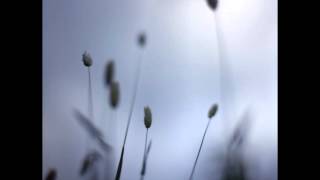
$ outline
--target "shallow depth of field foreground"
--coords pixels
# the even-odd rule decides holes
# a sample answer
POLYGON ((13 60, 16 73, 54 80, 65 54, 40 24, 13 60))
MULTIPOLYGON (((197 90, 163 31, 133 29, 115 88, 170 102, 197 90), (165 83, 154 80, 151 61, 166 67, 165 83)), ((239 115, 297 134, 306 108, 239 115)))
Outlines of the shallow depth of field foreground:
POLYGON ((278 79, 278 21, 278 0, 74 0, 43 0, 43 132, 43 165, 42 178, 50 180, 277 180, 278 172, 278 79))

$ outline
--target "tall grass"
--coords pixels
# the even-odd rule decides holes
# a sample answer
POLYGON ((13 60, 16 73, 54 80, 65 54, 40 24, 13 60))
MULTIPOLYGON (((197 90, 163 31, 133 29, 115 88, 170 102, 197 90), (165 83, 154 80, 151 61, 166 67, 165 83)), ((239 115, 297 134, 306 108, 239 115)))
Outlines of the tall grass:
MULTIPOLYGON (((139 82, 140 78, 142 62, 143 58, 142 57, 138 59, 138 67, 135 78, 134 83, 134 90, 132 100, 130 105, 130 109, 127 123, 124 140, 122 146, 120 159, 118 165, 117 172, 115 178, 115 180, 119 180, 121 176, 122 167, 123 163, 123 159, 125 148, 128 132, 130 125, 134 107, 136 99, 139 82)), ((138 35, 138 45, 142 48, 145 46, 146 42, 146 37, 144 33, 142 33, 138 35)))
POLYGON ((146 172, 146 163, 148 155, 150 151, 151 146, 151 142, 150 142, 147 150, 148 133, 150 131, 148 131, 151 126, 152 122, 152 115, 151 110, 148 106, 144 108, 144 124, 146 128, 145 144, 144 147, 143 159, 141 171, 140 173, 141 177, 140 179, 143 180, 146 172))
POLYGON ((211 121, 211 119, 214 115, 215 116, 216 113, 218 109, 218 105, 216 104, 214 104, 209 110, 208 115, 208 119, 209 117, 207 124, 207 125, 204 132, 201 142, 196 158, 195 162, 194 162, 192 170, 190 175, 189 180, 192 180, 198 160, 203 144, 205 136, 206 136, 207 131, 211 121))

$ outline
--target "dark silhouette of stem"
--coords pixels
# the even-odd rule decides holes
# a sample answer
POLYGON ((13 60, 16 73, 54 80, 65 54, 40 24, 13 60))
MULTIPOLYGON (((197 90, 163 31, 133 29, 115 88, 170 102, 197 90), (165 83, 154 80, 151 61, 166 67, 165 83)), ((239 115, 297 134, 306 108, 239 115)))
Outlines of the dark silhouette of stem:
POLYGON ((117 172, 116 177, 116 178, 114 179, 119 180, 121 175, 122 163, 124 152, 125 145, 129 128, 131 121, 131 119, 135 102, 136 98, 137 92, 140 76, 141 70, 142 58, 139 58, 138 69, 136 75, 134 86, 134 89, 133 98, 131 102, 130 110, 128 119, 126 128, 124 140, 123 142, 121 155, 120 160, 118 164, 117 172))
POLYGON ((144 157, 146 155, 147 143, 148 131, 148 127, 147 129, 145 138, 145 142, 144 153, 144 157))
POLYGON ((207 125, 203 136, 202 139, 200 147, 195 161, 193 167, 189 180, 192 180, 196 165, 201 151, 205 136, 208 128, 210 124, 211 120, 209 118, 207 125))
POLYGON ((119 163, 117 170, 117 174, 116 175, 115 180, 119 180, 121 175, 122 165, 123 161, 124 147, 124 145, 122 148, 121 155, 119 163))
POLYGON ((125 136, 123 145, 124 144, 125 144, 127 137, 128 132, 131 121, 132 113, 133 115, 133 110, 136 98, 138 87, 141 71, 142 58, 139 58, 139 61, 138 68, 136 76, 134 85, 135 85, 134 89, 133 98, 131 103, 129 115, 127 124, 125 136))
POLYGON ((145 144, 143 158, 142 167, 141 171, 140 175, 141 173, 141 178, 139 179, 143 180, 144 179, 145 171, 145 164, 147 153, 146 152, 147 148, 147 144, 148 132, 148 128, 147 128, 145 140, 145 144))

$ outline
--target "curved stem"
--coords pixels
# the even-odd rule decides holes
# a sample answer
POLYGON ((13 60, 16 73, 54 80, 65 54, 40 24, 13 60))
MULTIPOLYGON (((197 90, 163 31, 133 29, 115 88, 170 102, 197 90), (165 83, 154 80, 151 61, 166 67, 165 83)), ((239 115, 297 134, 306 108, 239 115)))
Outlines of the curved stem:
POLYGON ((205 136, 207 132, 207 130, 210 124, 211 120, 209 118, 207 125, 203 136, 202 139, 198 153, 195 161, 193 167, 189 180, 192 180, 196 165, 201 151, 205 136))

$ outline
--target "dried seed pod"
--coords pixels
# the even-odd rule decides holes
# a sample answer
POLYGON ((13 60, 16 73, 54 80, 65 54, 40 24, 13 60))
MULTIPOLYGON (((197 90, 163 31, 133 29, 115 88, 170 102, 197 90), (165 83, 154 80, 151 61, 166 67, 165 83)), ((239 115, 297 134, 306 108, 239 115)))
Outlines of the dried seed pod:
POLYGON ((145 32, 144 34, 143 32, 139 34, 138 37, 138 44, 142 47, 144 47, 146 43, 146 37, 145 32))
POLYGON ((88 171, 89 170, 90 170, 92 166, 93 168, 94 163, 100 159, 102 158, 101 154, 98 152, 94 150, 95 151, 93 151, 86 155, 82 163, 82 165, 80 170, 80 174, 81 176, 85 175, 88 171))
POLYGON ((215 116, 216 113, 218 109, 218 105, 216 104, 215 104, 209 109, 208 116, 210 119, 214 116, 215 116))
POLYGON ((150 128, 152 123, 152 115, 151 110, 148 106, 144 108, 144 116, 145 114, 144 119, 144 123, 146 128, 150 128))
POLYGON ((111 60, 106 64, 105 71, 105 80, 106 86, 109 86, 110 85, 114 78, 114 74, 115 68, 114 62, 115 61, 111 60))
POLYGON ((93 62, 92 63, 92 59, 89 53, 85 52, 84 53, 82 56, 82 60, 85 66, 90 67, 91 66, 93 62))
POLYGON ((114 108, 116 108, 119 102, 120 91, 119 88, 119 83, 117 82, 111 82, 110 89, 110 105, 114 108))
POLYGON ((50 169, 48 172, 47 176, 46 176, 45 180, 55 180, 57 176, 57 171, 54 169, 50 169))
POLYGON ((218 0, 207 0, 208 5, 209 5, 212 10, 216 10, 216 9, 218 5, 218 0))

